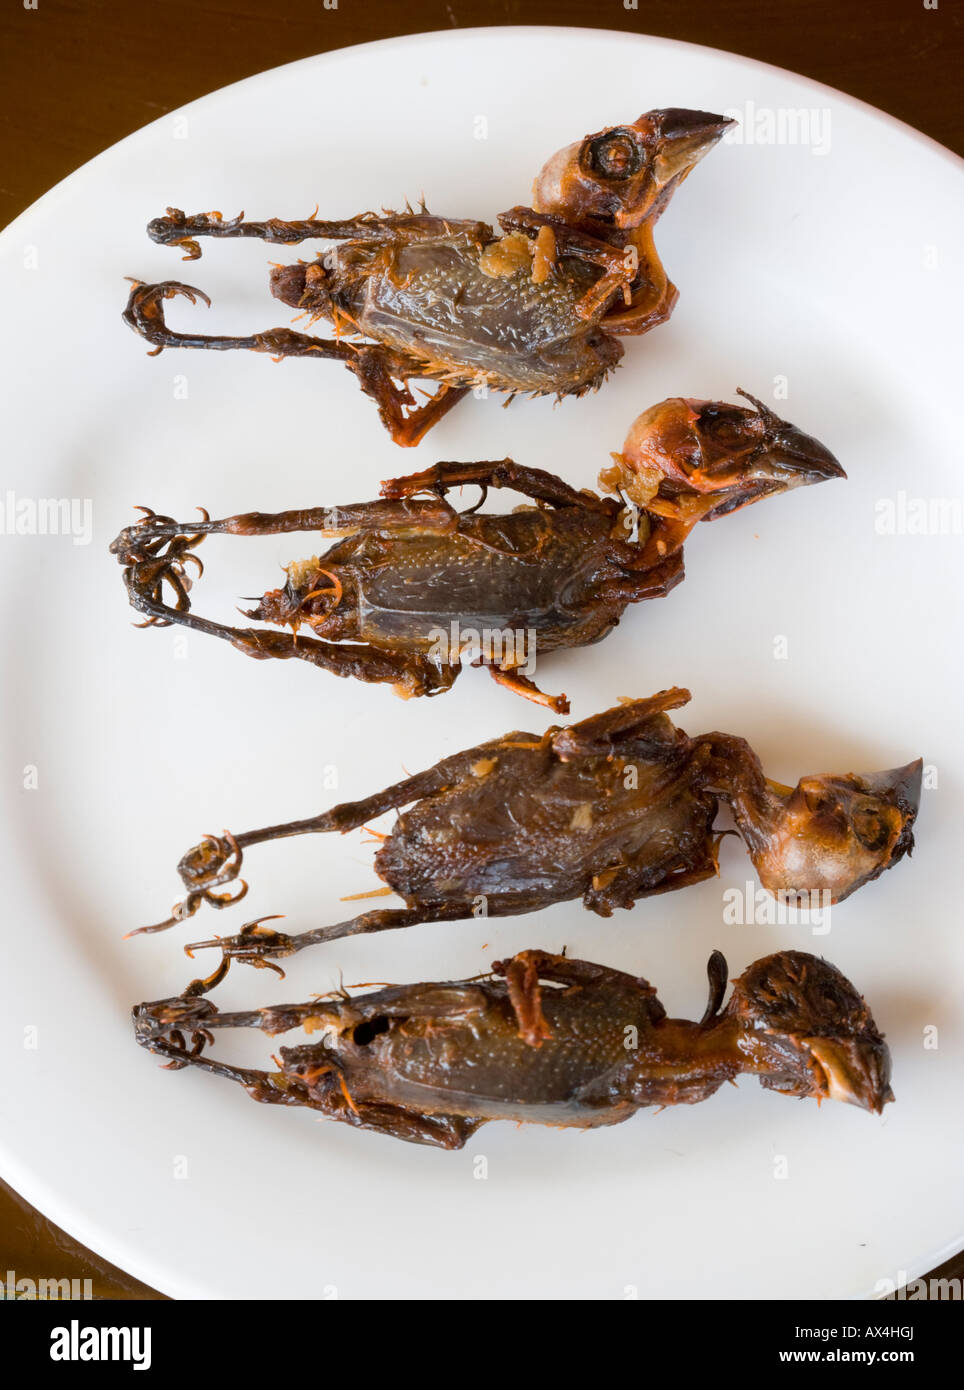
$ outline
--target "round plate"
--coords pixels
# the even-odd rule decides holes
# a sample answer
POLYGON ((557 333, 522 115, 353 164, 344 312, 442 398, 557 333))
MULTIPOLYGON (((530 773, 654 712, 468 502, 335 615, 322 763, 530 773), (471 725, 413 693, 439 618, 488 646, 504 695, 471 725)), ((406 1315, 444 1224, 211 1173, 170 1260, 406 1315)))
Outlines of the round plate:
MULTIPOLYGON (((742 1297, 868 1295, 929 1268, 964 1243, 959 932, 956 869, 961 808, 959 371, 953 301, 960 303, 961 164, 926 138, 839 94, 753 61, 677 43, 595 31, 512 28, 425 35, 342 51, 266 73, 208 97, 138 132, 63 182, 1 235, 5 430, 2 545, 4 943, 0 1172, 55 1222, 137 1277, 179 1297, 742 1297), (590 486, 638 412, 671 394, 731 399, 741 385, 835 450, 850 478, 764 503, 697 530, 687 546, 687 582, 666 599, 631 610, 605 644, 546 660, 540 681, 571 696, 573 719, 677 683, 694 691, 679 720, 692 734, 718 727, 749 738, 772 778, 891 767, 923 754, 928 781, 914 856, 833 911, 831 931, 724 920, 724 893, 754 878, 739 843, 726 841, 720 878, 601 920, 575 903, 514 920, 427 926, 302 953, 285 979, 237 967, 215 997, 227 1008, 302 999, 339 984, 467 977, 514 950, 539 945, 646 975, 674 1016, 700 1017, 710 948, 723 948, 733 973, 780 946, 826 954, 864 991, 893 1049, 896 1101, 880 1119, 843 1105, 790 1101, 746 1079, 702 1105, 649 1113, 595 1134, 491 1123, 459 1153, 434 1152, 252 1102, 237 1088, 199 1073, 167 1073, 132 1041, 130 1004, 174 994, 213 959, 185 960, 183 943, 276 911, 294 931, 345 916, 342 897, 378 886, 364 835, 296 840, 250 853, 246 904, 158 936, 122 942, 124 930, 165 915, 179 890, 175 861, 205 831, 251 829, 363 795, 460 748, 517 727, 541 734, 550 718, 470 669, 444 698, 411 702, 292 663, 250 663, 226 645, 173 630, 135 631, 109 542, 141 503, 181 518, 372 499, 381 480, 444 459, 514 458, 590 486), (487 219, 528 198, 533 175, 560 145, 660 105, 740 113, 742 126, 696 170, 658 226, 657 245, 682 297, 672 323, 627 346, 624 366, 598 394, 580 401, 466 400, 412 453, 394 448, 351 376, 335 363, 172 351, 151 359, 121 321, 128 276, 187 279, 212 294, 213 308, 171 305, 172 325, 241 333, 288 321, 267 290, 268 262, 296 260, 299 248, 205 241, 203 259, 187 266, 143 231, 167 205, 259 217, 344 216, 425 196, 432 211, 487 219)), ((241 596, 260 593, 311 538, 208 541, 196 606, 230 617, 241 596)), ((234 1041, 233 1056, 267 1059, 275 1044, 259 1035, 234 1041)))

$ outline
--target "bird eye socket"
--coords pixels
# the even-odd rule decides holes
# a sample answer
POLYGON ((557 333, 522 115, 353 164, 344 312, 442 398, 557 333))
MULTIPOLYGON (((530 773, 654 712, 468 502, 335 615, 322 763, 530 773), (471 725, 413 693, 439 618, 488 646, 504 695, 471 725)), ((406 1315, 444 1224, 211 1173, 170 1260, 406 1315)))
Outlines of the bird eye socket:
POLYGON ((639 172, 643 161, 642 149, 630 131, 609 131, 590 142, 588 153, 588 163, 592 172, 609 180, 623 180, 639 172))
POLYGON ((712 403, 702 410, 698 423, 698 427, 701 433, 709 437, 724 448, 746 443, 749 434, 746 418, 747 412, 737 407, 721 407, 716 403, 712 403))
POLYGON ((886 847, 890 836, 890 826, 881 811, 872 803, 862 803, 855 808, 851 818, 854 832, 861 844, 870 852, 878 852, 886 847))
POLYGON ((807 810, 814 815, 831 810, 835 804, 835 799, 822 788, 814 788, 808 787, 803 789, 803 797, 807 810))

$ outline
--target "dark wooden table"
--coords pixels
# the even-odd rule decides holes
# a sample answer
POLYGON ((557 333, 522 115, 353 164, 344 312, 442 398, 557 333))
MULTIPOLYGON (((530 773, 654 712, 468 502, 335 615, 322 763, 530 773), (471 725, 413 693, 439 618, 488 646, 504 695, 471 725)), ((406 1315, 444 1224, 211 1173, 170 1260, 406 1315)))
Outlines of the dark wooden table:
MULTIPOLYGON (((449 28, 517 24, 596 27, 677 38, 750 56, 817 79, 885 110, 964 156, 964 104, 960 99, 960 77, 964 55, 964 8, 948 0, 877 0, 640 0, 633 10, 627 0, 471 0, 327 0, 247 0, 9 0, 0 13, 0 131, 0 226, 7 223, 61 178, 132 131, 206 93, 270 67, 317 53, 379 38, 449 28)), ((96 1297, 137 1299, 160 1296, 80 1247, 0 1182, 0 1268, 25 1277, 89 1277, 96 1297)), ((963 1254, 933 1273, 946 1277, 964 1276, 963 1254)))

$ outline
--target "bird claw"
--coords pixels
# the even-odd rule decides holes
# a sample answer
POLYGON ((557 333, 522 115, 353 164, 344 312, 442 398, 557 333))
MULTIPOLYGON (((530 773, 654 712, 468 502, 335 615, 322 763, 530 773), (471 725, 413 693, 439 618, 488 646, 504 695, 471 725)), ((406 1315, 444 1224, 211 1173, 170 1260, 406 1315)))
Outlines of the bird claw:
MULTIPOLYGON (((190 609, 189 593, 196 578, 204 574, 204 563, 193 549, 205 539, 205 533, 165 535, 176 524, 172 518, 159 515, 147 508, 139 507, 145 514, 141 519, 123 530, 110 547, 125 567, 125 579, 129 587, 154 603, 163 605, 163 587, 166 582, 174 592, 176 612, 184 612, 190 609), (192 563, 196 568, 196 577, 187 574, 187 566, 192 563)), ((160 615, 149 615, 145 621, 137 626, 170 626, 169 620, 160 615)), ((199 507, 204 523, 210 519, 207 510, 199 507)))
POLYGON ((191 1033, 191 1047, 189 1051, 183 1035, 179 1030, 173 1030, 166 1040, 169 1046, 185 1054, 184 1060, 174 1059, 163 1065, 162 1069, 171 1070, 184 1069, 189 1063, 189 1059, 196 1058, 201 1055, 206 1044, 212 1044, 214 1040, 213 1035, 209 1030, 202 1028, 191 1033))
MULTIPOLYGON (((162 301, 180 297, 186 298, 195 306, 200 299, 207 307, 211 307, 211 299, 206 293, 198 288, 179 281, 166 281, 154 283, 146 283, 132 280, 132 288, 128 307, 129 311, 144 317, 150 317, 163 326, 162 301)), ((188 239, 183 239, 177 244, 184 245, 188 239)))
POLYGON ((200 245, 191 233, 205 234, 215 227, 233 228, 239 225, 244 216, 243 212, 233 219, 225 220, 221 212, 217 211, 188 216, 180 209, 168 206, 165 216, 153 219, 148 226, 148 236, 157 244, 177 246, 185 250, 184 260, 195 260, 201 257, 200 245))
POLYGON ((294 953, 295 948, 292 938, 286 934, 261 925, 266 922, 278 919, 279 915, 273 914, 245 924, 238 935, 233 937, 214 937, 207 940, 190 943, 186 950, 190 953, 196 950, 214 947, 221 948, 223 960, 235 959, 240 963, 252 965, 256 968, 267 968, 284 977, 285 972, 269 958, 279 956, 283 957, 294 953))
MULTIPOLYGON (((204 893, 237 879, 243 860, 243 853, 234 836, 229 830, 221 837, 210 834, 205 835, 200 842, 187 851, 178 864, 178 872, 184 885, 192 894, 200 889, 204 893)), ((227 895, 219 896, 227 901, 236 900, 227 895)), ((219 895, 212 895, 216 901, 219 895)))
MULTIPOLYGON (((163 301, 179 296, 187 298, 194 306, 201 299, 208 308, 212 304, 209 296, 201 290, 177 281, 167 281, 156 283, 145 283, 129 277, 132 287, 123 316, 125 322, 140 336, 155 346, 150 355, 157 355, 163 348, 179 342, 179 336, 168 329, 164 318, 163 301)), ((189 246, 187 259, 197 259, 191 254, 190 246, 196 244, 189 238, 181 238, 180 244, 189 246)))
POLYGON ((218 910, 222 910, 239 902, 248 894, 248 883, 237 878, 243 859, 242 850, 231 832, 226 831, 223 837, 207 835, 183 856, 178 866, 181 879, 188 891, 184 899, 175 904, 170 916, 162 922, 138 928, 127 933, 124 939, 164 931, 194 916, 204 902, 218 910), (230 893, 216 893, 213 889, 237 881, 237 891, 230 893))
MULTIPOLYGON (((201 987, 207 987, 223 978, 223 969, 206 981, 193 982, 181 996, 138 1006, 134 1011, 135 1034, 141 1043, 162 1043, 188 1056, 199 1056, 206 1044, 214 1043, 213 1034, 206 1025, 218 1011, 217 1006, 201 996, 201 987), (190 1034, 191 1048, 189 1053, 185 1035, 190 1034)), ((175 1059, 173 1070, 186 1064, 175 1059)))

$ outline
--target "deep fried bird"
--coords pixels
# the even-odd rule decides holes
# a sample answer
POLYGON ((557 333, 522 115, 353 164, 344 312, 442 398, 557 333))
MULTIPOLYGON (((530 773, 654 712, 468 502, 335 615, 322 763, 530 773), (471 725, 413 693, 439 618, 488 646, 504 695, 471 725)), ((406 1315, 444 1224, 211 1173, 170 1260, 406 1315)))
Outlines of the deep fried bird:
POLYGON ((377 405, 381 419, 396 443, 411 447, 471 389, 575 396, 598 387, 623 356, 619 336, 643 334, 669 318, 678 297, 655 252, 652 228, 680 183, 734 122, 696 110, 669 109, 650 111, 631 124, 603 130, 553 155, 534 183, 532 207, 516 207, 499 216, 500 236, 487 223, 430 215, 427 210, 365 214, 340 221, 226 220, 217 212, 188 216, 174 207, 148 225, 152 241, 183 247, 189 261, 201 255, 197 237, 252 237, 287 245, 317 238, 341 243, 309 262, 275 267, 270 278, 273 295, 312 320, 327 319, 336 332, 330 340, 282 327, 241 337, 176 332, 165 324, 163 302, 177 295, 210 303, 204 292, 176 281, 134 283, 123 319, 159 352, 167 347, 252 350, 276 357, 311 356, 342 361, 377 405), (418 404, 411 383, 439 382, 435 395, 418 404))
POLYGON ((369 993, 232 1013, 221 1012, 204 994, 225 974, 226 962, 211 978, 196 981, 179 997, 139 1005, 132 1011, 137 1042, 168 1059, 172 1070, 192 1065, 237 1082, 259 1102, 309 1107, 335 1120, 402 1140, 458 1150, 482 1124, 495 1118, 583 1129, 620 1123, 644 1107, 699 1103, 741 1074, 757 1075, 763 1086, 789 1096, 842 1100, 879 1114, 892 1097, 890 1053, 863 998, 835 966, 806 952, 782 951, 753 963, 736 982, 725 1009, 726 962, 718 951, 708 960, 709 1000, 700 1023, 670 1018, 645 979, 584 961, 531 949, 493 966, 491 976, 453 982, 392 986, 369 993), (302 1027, 314 1040, 280 1050, 277 1071, 234 1066, 201 1054, 217 1028, 256 1028, 272 1036, 302 1027))
POLYGON ((162 930, 194 914, 205 901, 221 909, 245 896, 213 891, 237 879, 245 851, 259 843, 304 834, 350 831, 392 809, 404 810, 374 856, 375 873, 406 903, 403 908, 370 910, 356 917, 291 936, 261 923, 249 924, 238 936, 201 941, 187 948, 218 947, 224 955, 262 966, 313 944, 427 922, 521 914, 573 899, 605 918, 643 898, 701 881, 718 873, 717 803, 728 804, 764 888, 793 902, 819 893, 838 903, 911 852, 921 785, 921 760, 881 773, 806 776, 793 789, 768 779, 747 741, 722 732, 689 737, 665 713, 688 702, 689 691, 672 689, 646 699, 629 701, 568 727, 550 727, 543 736, 519 731, 463 751, 362 801, 341 804, 317 816, 242 834, 206 837, 183 857, 178 867, 187 895, 165 922, 139 931, 162 930))
POLYGON ((257 512, 189 525, 152 513, 120 533, 110 548, 122 564, 130 601, 150 625, 178 623, 225 640, 250 657, 303 660, 341 676, 388 684, 405 697, 440 694, 451 687, 465 663, 485 666, 497 682, 559 713, 568 713, 566 696, 545 696, 533 680, 537 659, 548 653, 598 642, 612 630, 629 604, 664 595, 683 578, 683 542, 697 522, 723 516, 762 498, 843 475, 840 465, 824 446, 756 400, 756 408, 673 397, 641 415, 598 482, 611 497, 573 489, 553 474, 512 462, 447 463, 383 484, 381 501, 267 514, 257 512), (202 565, 195 549, 208 533, 249 536, 302 531, 340 539, 326 551, 289 565, 284 587, 267 592, 245 616, 292 629, 292 633, 224 625, 191 612, 187 564, 202 565), (453 509, 445 493, 464 485, 510 489, 532 500, 508 514, 453 509), (173 603, 164 601, 164 585, 173 592, 173 603))

